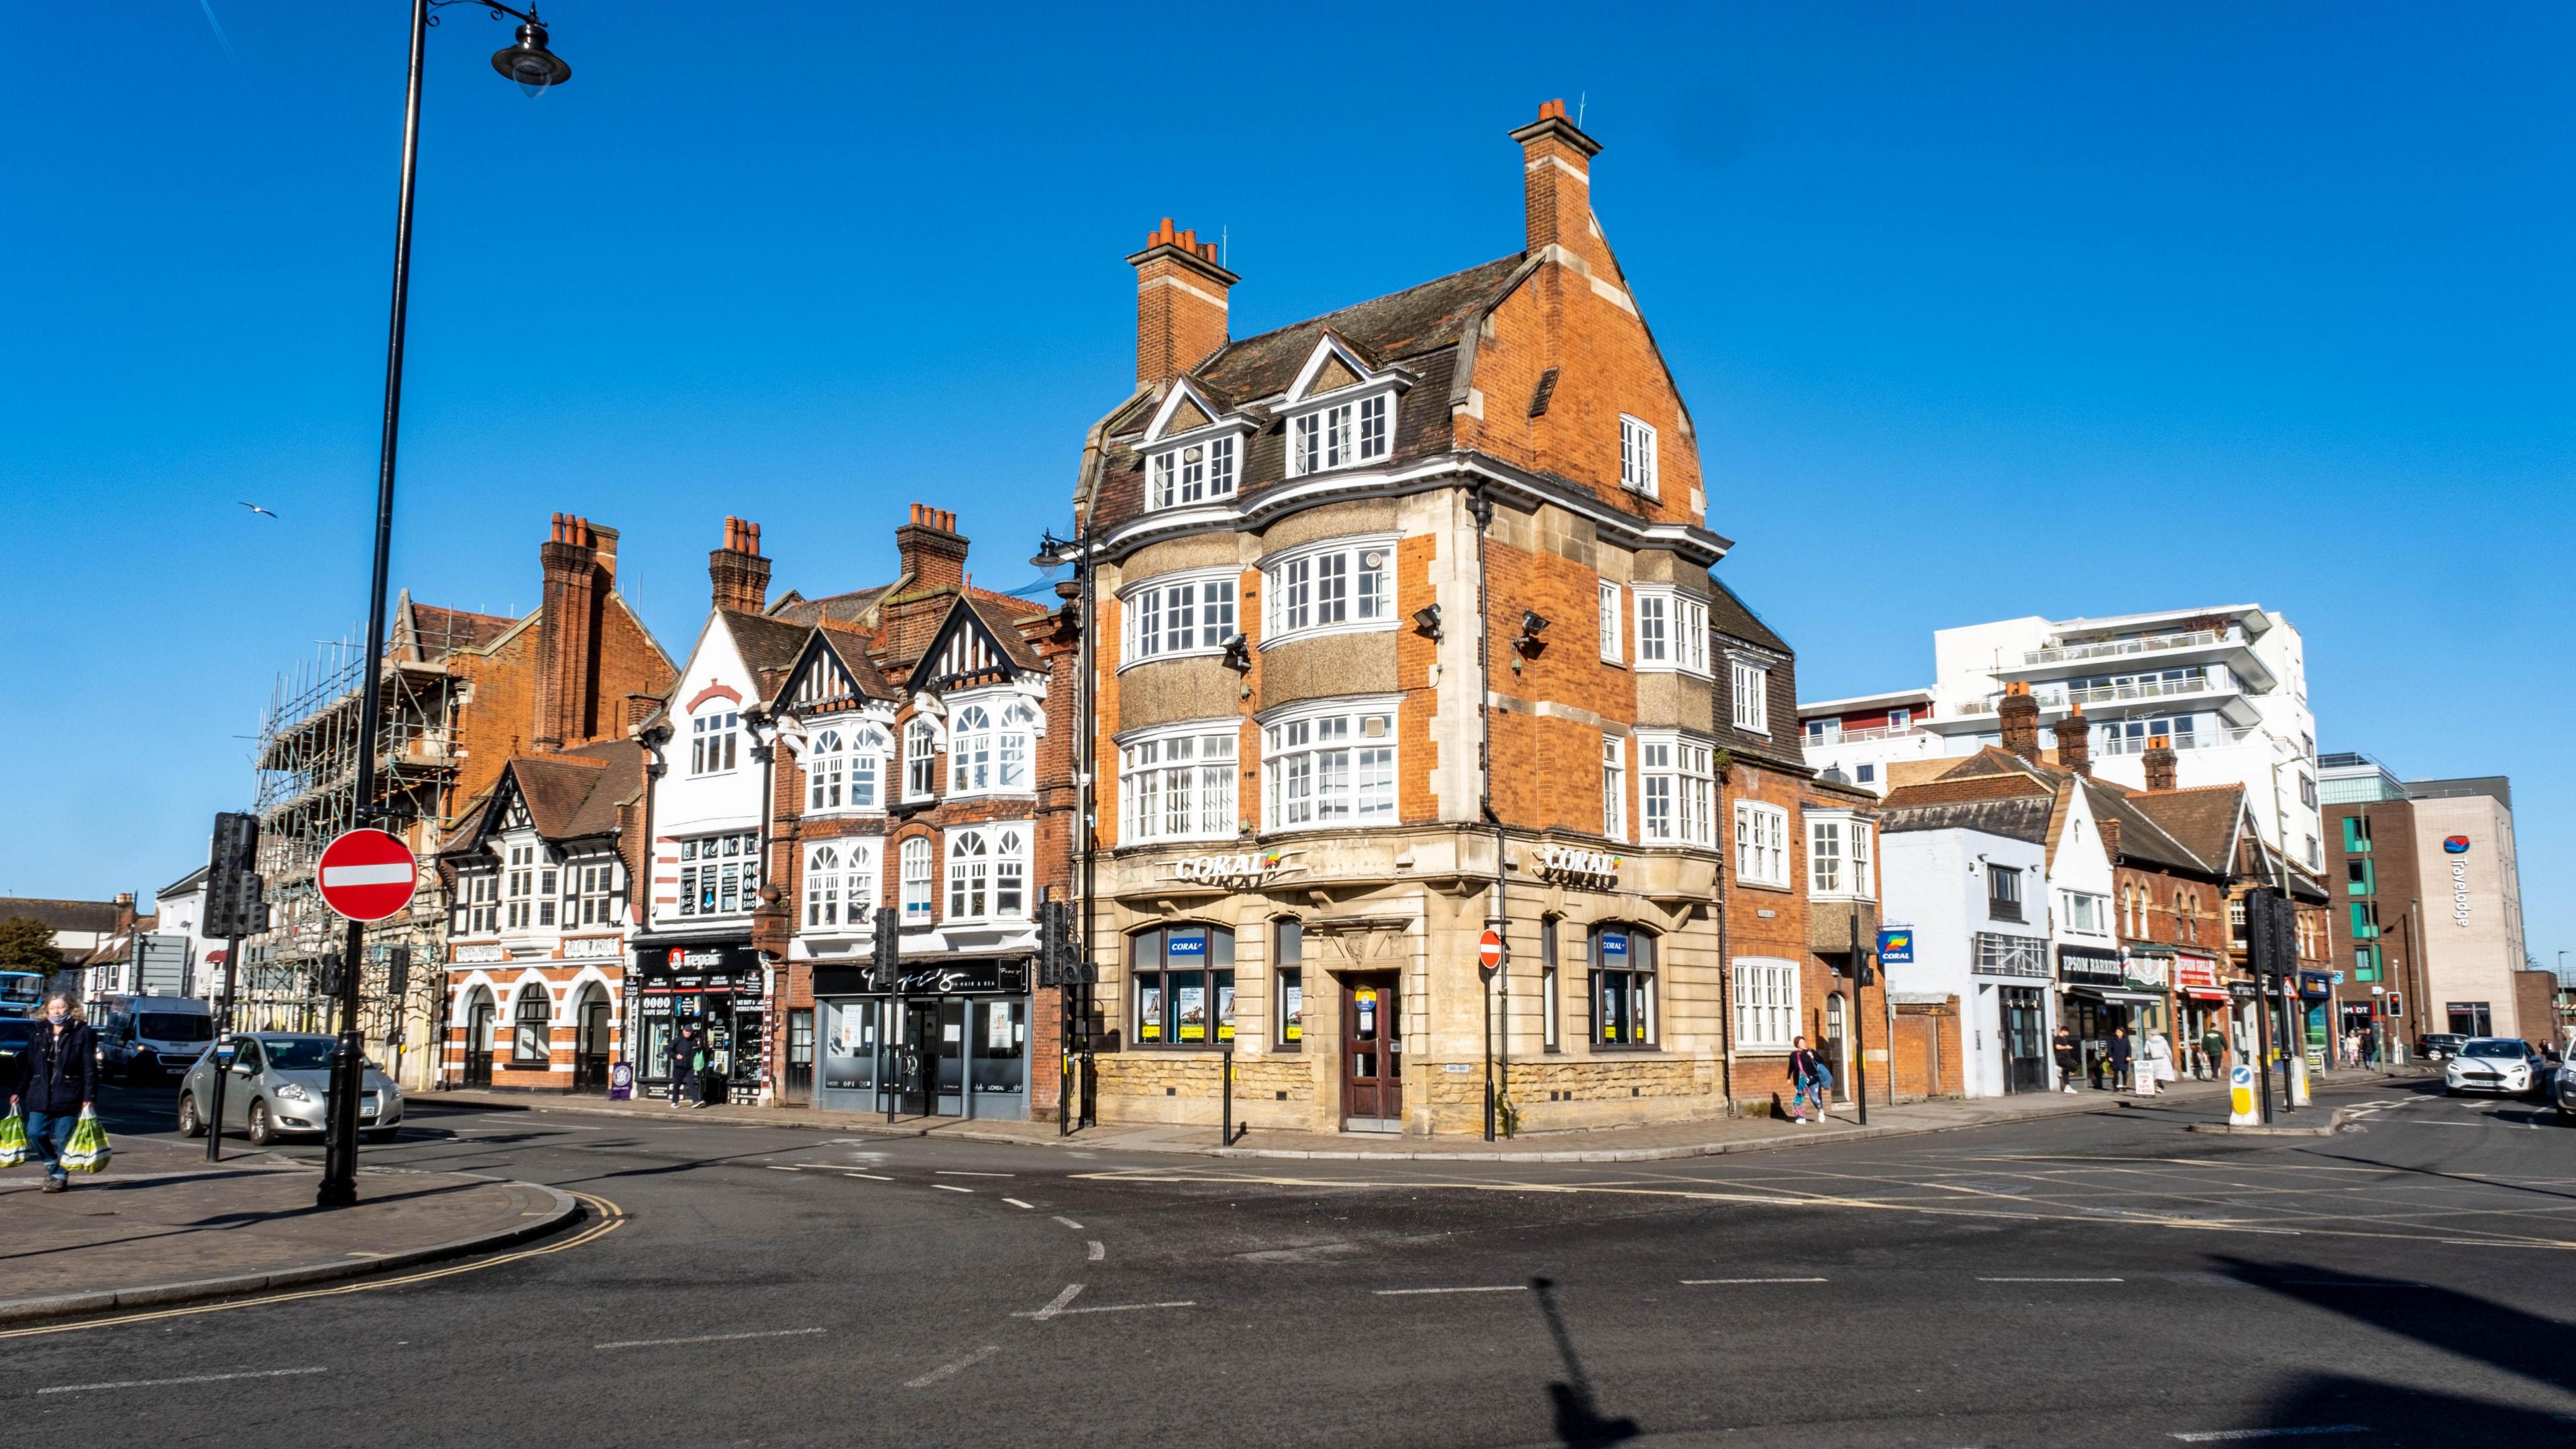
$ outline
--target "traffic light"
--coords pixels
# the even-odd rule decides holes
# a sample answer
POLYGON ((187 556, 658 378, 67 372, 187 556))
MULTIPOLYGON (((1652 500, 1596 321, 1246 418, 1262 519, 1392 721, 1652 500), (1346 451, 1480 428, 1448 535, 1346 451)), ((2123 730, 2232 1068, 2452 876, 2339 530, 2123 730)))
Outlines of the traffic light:
POLYGON ((1067 968, 1070 963, 1069 923, 1066 902, 1050 899, 1039 903, 1040 946, 1039 951, 1039 983, 1041 987, 1053 987, 1070 984, 1067 968))
POLYGON ((264 898, 264 884, 257 871, 257 851, 260 829, 256 815, 228 812, 216 815, 206 883, 207 900, 203 928, 208 938, 231 939, 260 934, 268 929, 268 914, 264 898))
POLYGON ((2248 963, 2258 978, 2294 976, 2298 969, 2296 906, 2277 890, 2267 888, 2254 891, 2246 897, 2247 917, 2248 963))
POLYGON ((412 949, 404 943, 387 947, 387 994, 389 999, 397 1003, 403 1001, 408 991, 412 949))
POLYGON ((881 907, 873 911, 874 937, 872 945, 871 984, 874 990, 881 993, 892 991, 901 974, 899 934, 894 919, 881 907))

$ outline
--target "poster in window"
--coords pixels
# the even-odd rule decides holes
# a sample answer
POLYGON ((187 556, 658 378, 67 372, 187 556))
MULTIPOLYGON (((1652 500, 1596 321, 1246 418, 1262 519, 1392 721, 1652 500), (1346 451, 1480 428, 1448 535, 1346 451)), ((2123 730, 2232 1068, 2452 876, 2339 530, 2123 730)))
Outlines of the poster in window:
POLYGON ((1174 990, 1174 1011, 1177 1030, 1176 1040, 1184 1043, 1206 1040, 1207 1018, 1204 986, 1199 984, 1177 984, 1174 990))
POLYGON ((1353 1006, 1356 1019, 1356 1035, 1363 1040, 1374 1039, 1377 1028, 1376 1021, 1378 994, 1375 988, 1362 987, 1353 992, 1353 1006))
POLYGON ((1283 982, 1282 1000, 1282 1041, 1297 1042, 1302 1039, 1302 1016, 1303 1000, 1302 983, 1292 976, 1283 982))
POLYGON ((1147 978, 1139 981, 1139 1007, 1138 1040, 1148 1042, 1163 1041, 1163 1001, 1159 978, 1147 978))
POLYGON ((1014 1047, 1011 1010, 1006 1004, 994 1004, 986 1006, 987 1034, 987 1049, 994 1052, 1006 1054, 1014 1047))
POLYGON ((1235 989, 1230 973, 1219 973, 1217 988, 1217 1034, 1219 1040, 1233 1040, 1235 1033, 1235 989))

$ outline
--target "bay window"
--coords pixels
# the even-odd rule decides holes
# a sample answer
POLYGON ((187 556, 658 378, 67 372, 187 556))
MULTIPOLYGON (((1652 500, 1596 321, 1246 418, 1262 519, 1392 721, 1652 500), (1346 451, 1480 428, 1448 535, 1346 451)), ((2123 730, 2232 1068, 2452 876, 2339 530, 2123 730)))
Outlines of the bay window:
POLYGON ((1177 579, 1157 579, 1125 593, 1125 643, 1123 663, 1219 652, 1236 629, 1237 575, 1231 572, 1177 579))
POLYGON ((486 935, 498 932, 497 872, 487 870, 459 876, 455 931, 465 935, 486 935))
POLYGON ((881 809, 880 780, 891 743, 884 731, 870 724, 849 728, 833 728, 816 731, 805 751, 808 813, 881 809))
POLYGON ((807 854, 804 887, 806 929, 816 931, 855 929, 866 923, 878 898, 874 847, 866 841, 844 841, 814 846, 807 854))
POLYGON ((1027 912, 1028 826, 1017 823, 949 831, 947 838, 949 889, 947 919, 955 923, 1024 916, 1027 912))
POLYGON ((1026 701, 1016 699, 990 704, 965 704, 956 710, 950 722, 948 794, 956 796, 1031 789, 1030 760, 1037 714, 1026 701))
POLYGON ((926 718, 916 717, 907 725, 904 738, 905 784, 905 799, 917 801, 930 799, 935 792, 935 761, 939 751, 935 724, 926 718))
POLYGON ((1359 705, 1336 704, 1264 723, 1266 800, 1265 829, 1392 824, 1396 818, 1395 779, 1396 744, 1392 700, 1359 705))
POLYGON ((505 902, 504 927, 509 930, 525 930, 531 925, 531 912, 534 896, 533 863, 536 847, 527 843, 507 847, 507 866, 503 877, 505 902))
POLYGON ((1776 806, 1738 801, 1734 808, 1734 834, 1737 879, 1746 884, 1789 887, 1789 854, 1786 810, 1776 806))
POLYGON ((1641 841, 1650 844, 1713 844, 1714 752, 1710 745, 1679 736, 1639 734, 1637 741, 1641 807, 1641 841))
POLYGON ((1703 675, 1709 673, 1707 601, 1665 586, 1631 585, 1636 601, 1636 667, 1641 670, 1680 671, 1703 675))
POLYGON ((1233 1041, 1235 1034, 1234 932, 1221 926, 1179 924, 1145 930, 1129 937, 1129 971, 1135 1002, 1132 1010, 1135 1042, 1139 1045, 1209 1047, 1233 1041))
POLYGON ((680 840, 678 914, 685 916, 722 915, 749 911, 757 902, 759 871, 756 832, 741 832, 680 840))
POLYGON ((1264 568, 1267 585, 1264 645, 1302 632, 1394 627, 1396 622, 1392 581, 1393 539, 1344 542, 1302 549, 1269 562, 1264 568))
POLYGON ((1150 457, 1149 507, 1159 510, 1232 497, 1236 490, 1238 438, 1231 433, 1173 446, 1150 457))
POLYGON ((1735 1048, 1740 1051, 1788 1051, 1795 1035, 1799 1011, 1799 968, 1795 962, 1772 958, 1737 958, 1733 964, 1735 1048))
POLYGON ((567 869, 566 880, 570 895, 565 908, 565 924, 570 927, 616 924, 619 917, 618 866, 614 860, 579 862, 567 869))
POLYGON ((1131 841, 1227 838, 1237 834, 1237 727, 1233 721, 1176 727, 1121 745, 1121 788, 1124 838, 1131 841))

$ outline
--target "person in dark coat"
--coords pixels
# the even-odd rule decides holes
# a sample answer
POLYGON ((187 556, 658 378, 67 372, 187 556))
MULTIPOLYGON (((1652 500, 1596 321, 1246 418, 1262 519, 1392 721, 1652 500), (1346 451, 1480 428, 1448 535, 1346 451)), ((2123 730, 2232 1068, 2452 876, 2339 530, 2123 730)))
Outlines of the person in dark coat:
POLYGON ((93 1104, 97 1094, 97 1050, 94 1029, 74 1016, 70 997, 58 993, 48 999, 35 1041, 17 1057, 17 1080, 10 1085, 10 1108, 25 1111, 29 1148, 48 1171, 44 1192, 61 1192, 68 1188, 68 1173, 60 1160, 81 1112, 93 1104))
POLYGON ((2074 1093, 2076 1076, 2081 1067, 2081 1053, 2077 1042, 2068 1028, 2062 1023, 2053 1034, 2052 1048, 2064 1092, 2074 1093))
POLYGON ((669 1049, 670 1101, 675 1108, 681 1105, 684 1093, 693 1099, 698 1088, 694 1057, 695 1045, 695 1029, 684 1027, 673 1035, 669 1049))
POLYGON ((701 1037, 698 1048, 697 1106, 702 1107, 713 1105, 724 1092, 725 1078, 709 1037, 701 1037))
POLYGON ((2125 1090, 2131 1082, 2132 1064, 2132 1044, 2124 1028, 2115 1028, 2108 1044, 2107 1057, 2113 1090, 2125 1090))

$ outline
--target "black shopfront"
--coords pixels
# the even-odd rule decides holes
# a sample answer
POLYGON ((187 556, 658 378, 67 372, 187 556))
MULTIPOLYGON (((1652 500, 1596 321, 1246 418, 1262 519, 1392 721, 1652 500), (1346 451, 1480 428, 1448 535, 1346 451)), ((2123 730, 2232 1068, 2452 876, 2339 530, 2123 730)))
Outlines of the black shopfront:
POLYGON ((674 1044, 687 1032, 707 1051, 726 1100, 753 1101, 761 1088, 767 1016, 763 972, 758 954, 747 941, 637 946, 634 969, 627 978, 629 1021, 637 1025, 629 1039, 638 1095, 667 1095, 673 1086, 674 1044))
POLYGON ((816 966, 814 976, 820 1043, 814 1106, 835 1110, 1026 1120, 1029 1116, 1032 961, 1025 957, 958 957, 934 965, 911 963, 889 992, 862 966, 816 966))

